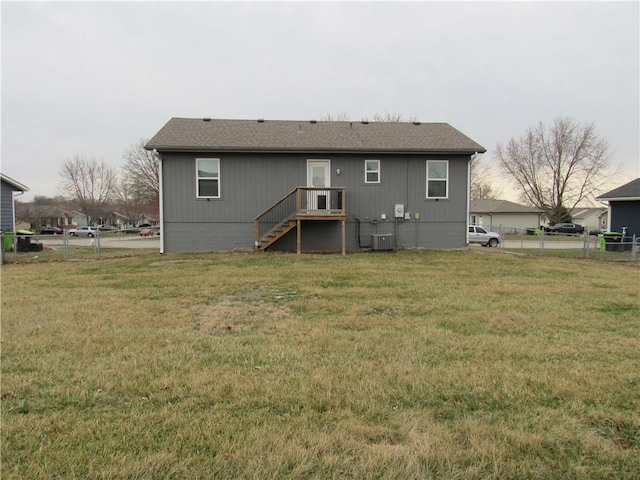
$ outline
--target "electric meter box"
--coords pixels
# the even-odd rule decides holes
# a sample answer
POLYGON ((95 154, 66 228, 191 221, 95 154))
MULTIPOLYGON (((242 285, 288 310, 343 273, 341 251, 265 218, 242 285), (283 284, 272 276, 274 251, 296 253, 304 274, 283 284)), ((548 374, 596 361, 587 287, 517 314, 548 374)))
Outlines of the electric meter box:
POLYGON ((397 218, 403 218, 404 216, 404 205, 402 204, 396 204, 394 210, 394 217, 397 218))

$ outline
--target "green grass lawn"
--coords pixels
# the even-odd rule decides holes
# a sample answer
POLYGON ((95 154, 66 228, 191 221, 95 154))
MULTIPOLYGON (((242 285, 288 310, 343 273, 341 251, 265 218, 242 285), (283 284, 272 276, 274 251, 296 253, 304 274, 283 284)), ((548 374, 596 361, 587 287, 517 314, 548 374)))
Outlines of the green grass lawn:
POLYGON ((307 255, 246 253, 193 255, 153 255, 88 262, 10 264, 2 266, 2 479, 197 479, 332 478, 375 479, 637 479, 640 471, 640 277, 637 265, 586 260, 493 254, 485 251, 402 251, 392 254, 307 255))

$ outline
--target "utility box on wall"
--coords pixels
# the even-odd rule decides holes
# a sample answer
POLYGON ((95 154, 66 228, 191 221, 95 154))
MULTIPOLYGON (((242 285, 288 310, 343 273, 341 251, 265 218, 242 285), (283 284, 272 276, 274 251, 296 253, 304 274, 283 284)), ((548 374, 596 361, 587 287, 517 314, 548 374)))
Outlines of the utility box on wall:
POLYGON ((371 234, 371 247, 372 251, 389 251, 393 250, 393 234, 371 234))
POLYGON ((403 218, 405 213, 405 209, 403 204, 396 204, 394 208, 394 217, 397 218, 403 218))

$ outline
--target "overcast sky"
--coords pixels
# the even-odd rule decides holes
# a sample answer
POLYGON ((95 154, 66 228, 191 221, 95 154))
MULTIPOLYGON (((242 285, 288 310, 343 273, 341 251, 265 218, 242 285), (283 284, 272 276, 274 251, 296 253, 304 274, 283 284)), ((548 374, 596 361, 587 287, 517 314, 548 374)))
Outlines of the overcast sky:
POLYGON ((121 166, 123 152, 141 139, 149 139, 172 117, 308 120, 345 112, 353 121, 385 112, 398 113, 426 122, 448 122, 488 149, 484 159, 491 159, 495 144, 517 137, 540 121, 548 123, 563 115, 581 122, 594 122, 598 132, 610 142, 612 165, 622 165, 625 173, 611 189, 639 175, 639 57, 639 3, 585 2, 542 3, 378 2, 253 2, 229 3, 207 2, 1 2, 2 21, 2 173, 30 187, 23 199, 61 194, 59 172, 62 163, 77 154, 121 166))

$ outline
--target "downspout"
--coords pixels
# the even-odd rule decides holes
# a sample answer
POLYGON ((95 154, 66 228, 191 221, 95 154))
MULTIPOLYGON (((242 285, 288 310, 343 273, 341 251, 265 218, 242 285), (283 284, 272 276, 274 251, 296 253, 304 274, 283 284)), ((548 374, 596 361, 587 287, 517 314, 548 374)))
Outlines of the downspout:
POLYGON ((471 220, 470 215, 470 198, 471 194, 470 190, 471 186, 471 180, 470 176, 471 172, 471 158, 468 159, 467 166, 467 187, 466 218, 465 231, 466 241, 466 245, 469 246, 469 230, 468 226, 471 220))
POLYGON ((15 202, 15 198, 24 194, 26 192, 22 191, 13 191, 12 194, 12 209, 13 225, 14 233, 16 230, 16 217, 15 202))
POLYGON ((163 254, 165 249, 164 239, 165 239, 164 211, 163 192, 163 174, 162 155, 158 153, 159 163, 159 203, 160 225, 160 254, 163 254))

